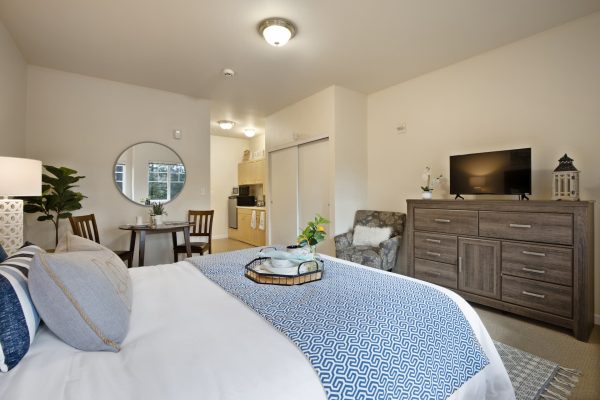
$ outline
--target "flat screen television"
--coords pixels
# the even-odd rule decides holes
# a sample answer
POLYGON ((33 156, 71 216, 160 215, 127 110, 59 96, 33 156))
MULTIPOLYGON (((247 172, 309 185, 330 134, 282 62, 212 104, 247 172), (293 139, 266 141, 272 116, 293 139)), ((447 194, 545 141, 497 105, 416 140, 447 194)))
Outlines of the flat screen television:
POLYGON ((517 195, 531 194, 531 148, 518 149, 450 156, 450 193, 455 195, 472 194, 517 195))

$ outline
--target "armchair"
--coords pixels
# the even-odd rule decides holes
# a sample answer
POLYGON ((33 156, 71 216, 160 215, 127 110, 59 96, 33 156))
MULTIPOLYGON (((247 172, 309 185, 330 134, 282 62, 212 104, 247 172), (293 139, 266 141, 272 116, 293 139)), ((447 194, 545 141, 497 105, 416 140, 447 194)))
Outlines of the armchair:
POLYGON ((353 246, 353 240, 354 228, 348 232, 335 236, 336 257, 371 267, 389 271, 393 269, 396 263, 398 251, 404 228, 406 214, 398 212, 390 212, 367 210, 358 210, 355 215, 353 227, 359 225, 371 227, 392 227, 392 232, 390 238, 382 242, 376 247, 365 245, 353 246))

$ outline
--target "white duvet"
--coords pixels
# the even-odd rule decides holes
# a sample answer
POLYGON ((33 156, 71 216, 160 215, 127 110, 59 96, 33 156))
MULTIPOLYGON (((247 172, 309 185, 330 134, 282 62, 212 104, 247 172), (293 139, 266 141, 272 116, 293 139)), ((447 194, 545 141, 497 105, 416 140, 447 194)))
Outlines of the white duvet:
MULTIPOLYGON (((326 400, 325 394, 318 378, 308 361, 292 342, 253 311, 206 278, 190 263, 184 261, 173 264, 132 269, 133 306, 129 333, 119 353, 79 351, 63 343, 44 326, 40 329, 29 352, 19 365, 8 373, 0 375, 0 399, 37 400, 137 399, 152 400, 166 399, 223 400, 326 400)), ((487 367, 463 385, 450 399, 515 399, 511 383, 490 337, 474 310, 461 298, 452 292, 439 288, 459 304, 491 362, 487 367)))

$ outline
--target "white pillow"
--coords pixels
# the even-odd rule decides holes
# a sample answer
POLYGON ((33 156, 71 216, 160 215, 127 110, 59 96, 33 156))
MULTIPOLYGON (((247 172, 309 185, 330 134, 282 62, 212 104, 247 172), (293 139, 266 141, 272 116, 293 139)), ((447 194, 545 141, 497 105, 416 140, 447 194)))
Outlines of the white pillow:
POLYGON ((363 245, 375 247, 379 246, 381 242, 389 239, 392 233, 392 227, 367 227, 369 226, 356 225, 354 230, 352 246, 359 246, 363 245))

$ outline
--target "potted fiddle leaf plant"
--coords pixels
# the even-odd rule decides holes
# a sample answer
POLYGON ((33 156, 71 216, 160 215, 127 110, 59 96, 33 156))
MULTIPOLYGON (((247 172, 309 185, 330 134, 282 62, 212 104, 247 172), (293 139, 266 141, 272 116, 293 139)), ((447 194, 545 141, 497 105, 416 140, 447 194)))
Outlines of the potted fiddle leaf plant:
POLYGON ((78 187, 77 182, 86 177, 77 175, 78 171, 65 167, 56 167, 48 165, 44 165, 45 173, 42 174, 42 195, 38 197, 24 197, 23 199, 26 203, 24 207, 24 212, 29 213, 39 213, 43 214, 36 219, 39 221, 50 221, 54 224, 55 232, 55 244, 58 243, 59 228, 60 220, 68 218, 72 215, 72 211, 78 210, 82 208, 81 202, 86 196, 72 189, 78 187))

